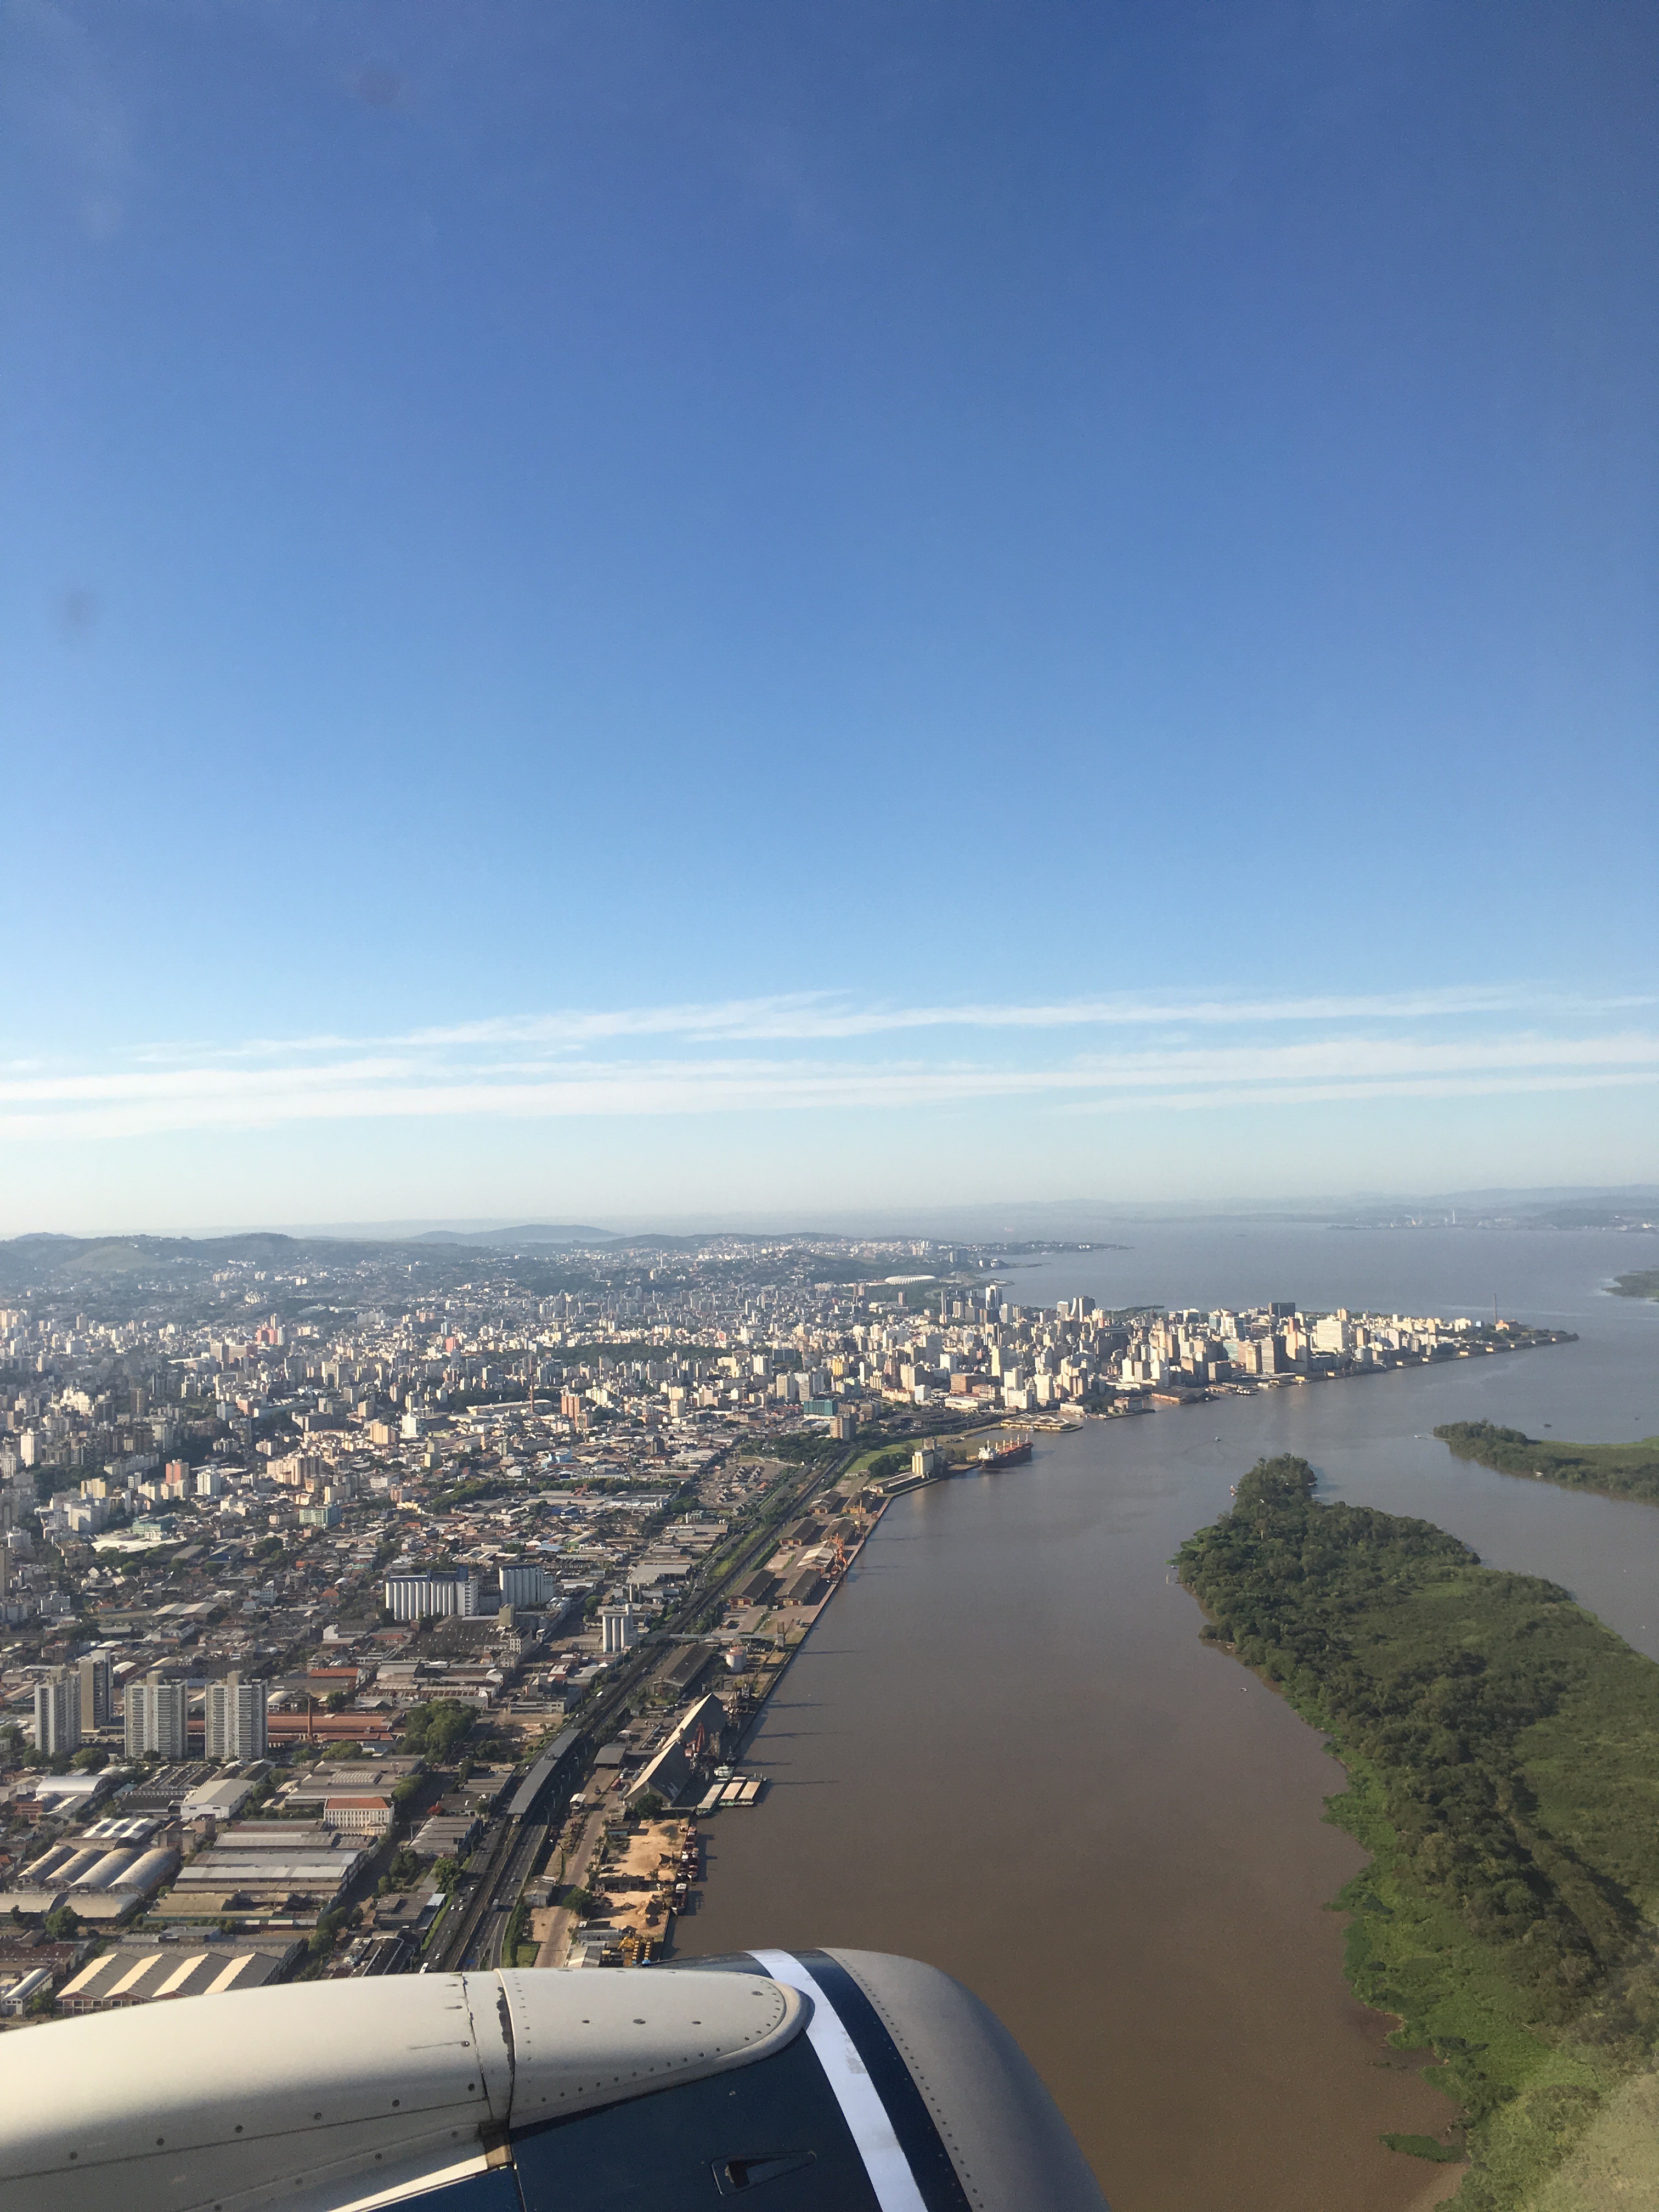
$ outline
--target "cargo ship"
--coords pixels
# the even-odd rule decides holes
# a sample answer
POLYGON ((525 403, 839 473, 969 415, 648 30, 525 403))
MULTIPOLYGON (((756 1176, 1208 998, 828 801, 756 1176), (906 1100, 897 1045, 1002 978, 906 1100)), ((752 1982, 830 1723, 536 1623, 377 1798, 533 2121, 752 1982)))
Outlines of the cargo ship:
POLYGON ((999 1444, 988 1441, 981 1448, 974 1464, 982 1471, 995 1471, 1030 1461, 1033 1452, 1033 1438, 1030 1432, 1008 1439, 999 1444))

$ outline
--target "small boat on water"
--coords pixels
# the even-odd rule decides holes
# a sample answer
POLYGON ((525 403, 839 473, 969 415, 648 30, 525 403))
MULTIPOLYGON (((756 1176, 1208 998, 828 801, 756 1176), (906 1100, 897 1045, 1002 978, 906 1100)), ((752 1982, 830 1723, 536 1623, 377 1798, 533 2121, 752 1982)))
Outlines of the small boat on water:
POLYGON ((999 1443, 989 1440, 982 1445, 974 1463, 982 1471, 994 1471, 1031 1460, 1033 1450, 1033 1437, 1028 1432, 1023 1435, 1005 1439, 999 1443))

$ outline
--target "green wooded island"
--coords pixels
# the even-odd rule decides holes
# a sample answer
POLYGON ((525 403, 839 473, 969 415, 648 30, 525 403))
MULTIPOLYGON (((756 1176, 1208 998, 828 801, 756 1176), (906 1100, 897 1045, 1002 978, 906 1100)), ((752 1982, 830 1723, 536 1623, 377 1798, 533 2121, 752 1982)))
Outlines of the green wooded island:
POLYGON ((1202 1633, 1254 1668, 1328 1735, 1350 1778, 1328 1814, 1365 1845, 1371 1861, 1336 1900, 1352 1915, 1346 1968, 1361 2000, 1400 2019, 1399 2048, 1432 2047, 1440 2063, 1428 2075, 1462 2107, 1439 2139, 1385 2137, 1392 2148, 1429 2157, 1468 2156, 1459 2212, 1589 2212, 1615 2194, 1659 2186, 1654 2056, 1659 2025, 1659 1670, 1552 1583, 1485 1568, 1465 1545, 1428 1522, 1314 1498, 1315 1476, 1301 1459, 1264 1460, 1238 1484, 1231 1511, 1182 1544, 1176 1566, 1208 1617, 1202 1633))
POLYGON ((1659 1270, 1630 1272, 1617 1277, 1612 1286, 1613 1294, 1622 1297, 1659 1300, 1659 1270))
POLYGON ((1483 1422, 1443 1424, 1432 1431, 1456 1455, 1510 1474, 1545 1480, 1569 1487, 1592 1491, 1606 1496, 1659 1504, 1659 1437, 1624 1444, 1584 1444, 1529 1437, 1523 1431, 1483 1422))

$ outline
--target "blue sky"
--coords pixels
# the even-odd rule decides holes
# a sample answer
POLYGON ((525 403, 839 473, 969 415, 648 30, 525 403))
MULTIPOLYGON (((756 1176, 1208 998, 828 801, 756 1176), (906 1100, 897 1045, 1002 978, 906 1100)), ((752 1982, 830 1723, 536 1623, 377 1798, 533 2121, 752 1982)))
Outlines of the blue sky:
POLYGON ((0 696, 9 834, 0 1045, 0 1228, 696 1210, 1079 1196, 1146 1199, 1659 1178, 1656 988, 1656 18, 1640 5, 702 5, 183 4, 0 0, 0 696))

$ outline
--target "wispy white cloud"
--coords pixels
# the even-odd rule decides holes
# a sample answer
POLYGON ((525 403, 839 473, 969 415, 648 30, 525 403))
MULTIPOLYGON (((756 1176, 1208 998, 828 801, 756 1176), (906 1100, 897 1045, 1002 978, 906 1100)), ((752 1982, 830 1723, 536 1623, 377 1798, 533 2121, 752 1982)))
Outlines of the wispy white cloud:
POLYGON ((1652 997, 1607 999, 1589 1002, 1511 987, 1457 988, 1385 994, 1150 1000, 1125 996, 1051 1001, 885 1006, 850 1004, 827 994, 594 1013, 556 1013, 427 1030, 392 1042, 433 1044, 507 1042, 576 1044, 629 1036, 680 1036, 689 1040, 836 1040, 936 1029, 1042 1030, 1273 1025, 1357 1020, 1393 1021, 1494 1014, 1556 1015, 1632 1010, 1659 1003, 1652 997))
POLYGON ((864 1038, 945 1030, 1040 1032, 1212 1030, 1509 1018, 1585 1019, 1659 1006, 1659 995, 1570 996, 1524 984, 1452 986, 1389 994, 1177 997, 1125 994, 1056 1000, 903 1004, 856 1001, 846 994, 819 992, 617 1008, 569 1008, 459 1020, 388 1033, 324 1032, 289 1038, 258 1037, 221 1045, 176 1042, 148 1045, 132 1058, 153 1065, 295 1060, 337 1053, 465 1051, 514 1046, 564 1058, 607 1043, 675 1039, 689 1046, 793 1042, 831 1044, 864 1038))
POLYGON ((1284 1085, 1270 1087, 1218 1087, 1147 1095, 1122 1094, 1060 1107, 1055 1110, 1077 1115, 1154 1107, 1162 1111, 1273 1107, 1412 1098, 1462 1098, 1590 1091, 1659 1085, 1659 1069, 1600 1071, 1584 1074, 1545 1070, 1510 1076, 1453 1075, 1401 1079, 1284 1085))
MULTIPOLYGON (((1409 1034, 1383 1033, 1376 1000, 1269 1001, 1273 1016, 1322 1028, 1321 1035, 1188 1042, 1189 1009, 1167 1018, 1168 1042, 1066 1054, 842 1059, 740 1052, 734 1046, 768 1038, 759 1028, 676 1031, 683 1049, 671 1056, 620 1057, 585 1054, 577 1046, 549 1054, 542 1039, 508 1039, 495 1024, 422 1033, 398 1050, 325 1052, 320 1041, 179 1065, 0 1073, 0 1137, 90 1140, 177 1131, 382 1119, 524 1120, 924 1108, 1022 1099, 1070 1113, 1154 1108, 1176 1109, 1615 1088, 1659 1081, 1659 1034, 1632 1028, 1561 1036, 1536 1028, 1501 1031, 1444 1016, 1437 1026, 1417 1001, 1418 1026, 1409 1034), (705 1055, 684 1048, 706 1041, 723 1047, 705 1055), (1364 1027, 1341 1028, 1362 1009, 1364 1027), (1283 1006, 1323 1010, 1283 1016, 1283 1006)), ((863 1032, 836 1032, 816 1039, 821 1047, 863 1032)), ((640 1026, 623 1036, 657 1034, 640 1026)))
POLYGON ((677 1036, 690 1042, 834 1041, 938 1030, 1044 1031, 1085 1028, 1156 1029, 1178 1025, 1254 1025, 1364 1018, 1383 1019, 1513 1010, 1521 1001, 1510 994, 1452 992, 1395 997, 1148 1000, 1126 997, 1024 1003, 979 1002, 939 1005, 851 1004, 830 994, 813 994, 717 1003, 499 1018, 420 1030, 389 1042, 437 1046, 515 1042, 568 1048, 628 1037, 677 1036))

